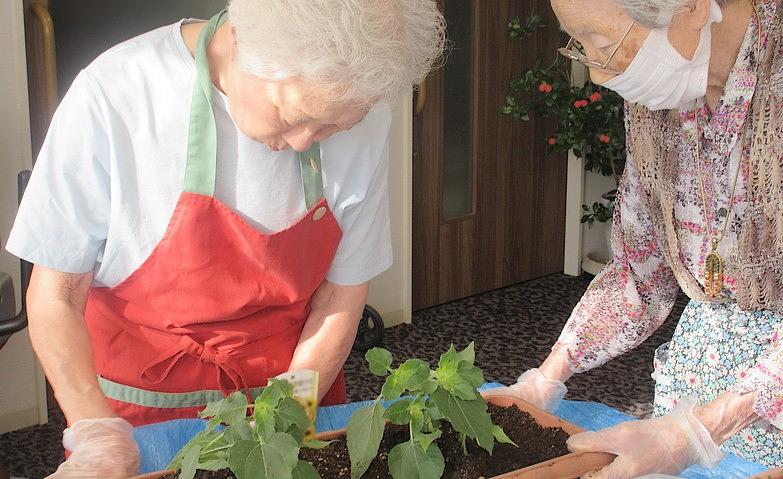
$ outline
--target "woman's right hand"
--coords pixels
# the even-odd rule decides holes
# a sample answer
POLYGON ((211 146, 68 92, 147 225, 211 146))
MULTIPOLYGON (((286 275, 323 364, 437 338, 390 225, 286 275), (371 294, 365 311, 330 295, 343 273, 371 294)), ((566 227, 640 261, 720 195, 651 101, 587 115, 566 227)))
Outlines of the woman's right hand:
POLYGON ((70 453, 68 459, 59 466, 56 472, 48 477, 54 479, 125 479, 137 475, 140 463, 139 449, 133 437, 133 427, 125 419, 119 418, 80 419, 63 432, 63 445, 70 453))
POLYGON ((484 396, 503 395, 511 396, 528 402, 540 408, 549 412, 555 411, 564 397, 567 391, 565 384, 559 381, 547 378, 539 369, 531 369, 526 371, 520 376, 515 384, 505 387, 489 389, 484 392, 484 396))

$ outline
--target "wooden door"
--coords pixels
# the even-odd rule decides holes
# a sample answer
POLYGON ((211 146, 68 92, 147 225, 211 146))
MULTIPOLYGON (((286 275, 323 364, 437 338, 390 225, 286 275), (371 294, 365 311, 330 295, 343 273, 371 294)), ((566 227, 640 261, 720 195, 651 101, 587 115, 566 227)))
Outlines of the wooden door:
POLYGON ((420 309, 563 270, 566 176, 566 158, 547 155, 545 140, 553 129, 549 121, 516 121, 499 113, 509 91, 510 81, 539 60, 550 62, 563 39, 547 0, 438 0, 447 19, 452 48, 445 66, 427 79, 424 99, 420 91, 414 122, 413 209, 413 307, 420 309), (533 12, 542 15, 548 27, 529 39, 520 41, 509 37, 507 26, 513 16, 525 18, 533 12))

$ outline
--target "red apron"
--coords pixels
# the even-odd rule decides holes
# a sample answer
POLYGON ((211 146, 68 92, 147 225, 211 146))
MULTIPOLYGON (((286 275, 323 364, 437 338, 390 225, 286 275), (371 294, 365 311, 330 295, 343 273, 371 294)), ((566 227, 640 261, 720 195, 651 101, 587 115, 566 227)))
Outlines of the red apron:
MULTIPOLYGON (((197 77, 192 103, 185 183, 164 237, 141 267, 114 288, 91 288, 85 312, 99 381, 114 410, 135 426, 178 418, 196 417, 207 401, 218 399, 229 392, 242 389, 255 396, 268 379, 286 371, 309 313, 312 295, 324 279, 343 233, 323 197, 319 144, 299 155, 308 212, 298 223, 276 234, 262 234, 213 196, 217 145, 215 124, 211 103, 212 87, 209 77, 205 48, 224 16, 220 13, 207 24, 200 36, 196 55, 197 77)), ((344 377, 341 372, 322 404, 345 403, 344 377)))

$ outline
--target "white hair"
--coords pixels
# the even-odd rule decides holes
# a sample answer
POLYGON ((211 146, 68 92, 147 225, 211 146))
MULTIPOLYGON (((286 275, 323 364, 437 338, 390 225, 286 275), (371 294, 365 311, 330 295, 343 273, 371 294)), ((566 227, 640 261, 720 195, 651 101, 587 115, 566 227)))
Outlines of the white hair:
POLYGON ((336 100, 368 105, 381 101, 388 101, 403 91, 417 85, 442 58, 445 42, 445 21, 434 0, 231 0, 228 6, 229 19, 236 32, 239 66, 246 72, 268 80, 279 80, 300 76, 334 92, 336 100))
MULTIPOLYGON (((633 19, 646 26, 652 28, 664 28, 669 25, 674 15, 690 7, 694 2, 694 0, 617 0, 617 2, 633 19)), ((718 4, 722 6, 732 0, 716 0, 718 4)))

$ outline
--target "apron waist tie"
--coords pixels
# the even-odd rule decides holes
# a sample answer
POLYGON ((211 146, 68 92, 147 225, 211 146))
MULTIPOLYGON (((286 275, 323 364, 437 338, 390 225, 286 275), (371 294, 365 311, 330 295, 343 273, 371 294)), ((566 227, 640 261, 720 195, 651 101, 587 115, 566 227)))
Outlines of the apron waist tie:
POLYGON ((190 336, 182 335, 174 347, 166 351, 143 367, 141 376, 143 380, 151 384, 159 384, 163 382, 180 359, 186 356, 194 357, 205 363, 214 365, 216 371, 218 388, 226 396, 234 391, 241 390, 250 395, 249 388, 242 370, 230 354, 221 352, 208 344, 202 344, 194 340, 190 336), (226 377, 230 381, 230 385, 225 382, 226 377))

